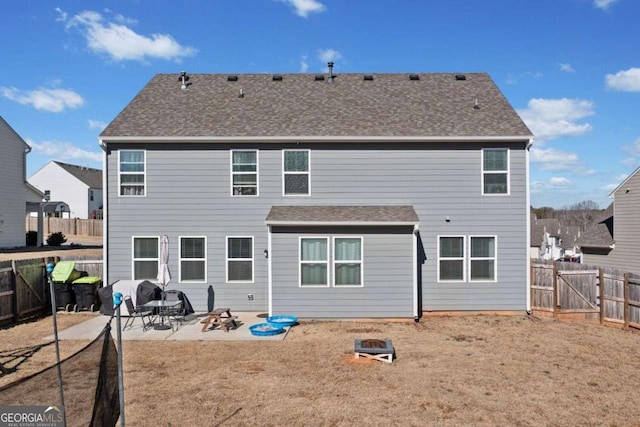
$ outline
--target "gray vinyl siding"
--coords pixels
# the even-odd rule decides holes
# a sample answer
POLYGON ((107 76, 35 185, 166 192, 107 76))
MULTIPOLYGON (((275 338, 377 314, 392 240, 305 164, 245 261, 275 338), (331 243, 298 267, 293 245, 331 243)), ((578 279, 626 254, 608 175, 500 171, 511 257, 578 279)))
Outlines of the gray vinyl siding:
POLYGON ((25 184, 25 150, 27 146, 24 142, 4 120, 0 117, 0 218, 3 222, 0 226, 0 248, 24 246, 26 241, 26 232, 25 221, 27 201, 37 202, 39 200, 35 193, 25 184))
MULTIPOLYGON (((268 230, 264 220, 272 205, 412 205, 420 218, 420 278, 422 289, 421 310, 522 310, 526 309, 527 248, 526 153, 524 144, 487 143, 407 144, 275 144, 252 147, 245 145, 198 144, 126 145, 127 149, 146 148, 146 197, 118 197, 117 145, 111 142, 107 163, 108 183, 108 280, 131 279, 131 236, 160 236, 166 233, 170 240, 170 267, 173 278, 171 286, 185 291, 196 309, 207 309, 207 285, 213 286, 216 306, 229 305, 238 310, 267 310, 268 261, 262 253, 267 247, 268 230), (497 283, 437 283, 437 235, 496 235, 498 240, 497 283), (259 148, 259 197, 231 197, 230 192, 230 153, 231 148, 259 148), (206 284, 178 284, 178 236, 207 236, 208 270, 206 284), (510 196, 482 196, 481 150, 487 148, 510 147, 510 196), (310 196, 282 196, 282 148, 311 148, 310 196), (254 283, 225 283, 225 236, 254 236, 254 283), (246 297, 249 293, 255 295, 252 302, 246 297)), ((369 266, 365 266, 364 276, 369 277, 369 266)), ((413 298, 409 296, 406 303, 411 306, 413 298)), ((297 264, 297 254, 290 262, 297 264)))
MULTIPOLYGON (((376 227, 334 231, 327 229, 315 231, 312 227, 302 231, 291 232, 274 227, 272 237, 272 306, 274 314, 291 314, 301 318, 361 318, 372 317, 395 318, 413 318, 413 238, 412 229, 390 233, 381 231, 376 227), (333 238, 343 236, 362 237, 362 257, 363 287, 343 287, 331 285, 327 287, 299 287, 299 238, 312 236, 329 237, 329 258, 333 251, 333 238)), ((328 274, 332 278, 333 266, 329 261, 328 274)))
POLYGON ((614 193, 614 213, 613 217, 614 225, 614 248, 606 255, 585 254, 583 260, 585 264, 614 268, 630 272, 640 273, 640 223, 640 217, 638 213, 640 206, 640 173, 636 172, 630 179, 614 193))

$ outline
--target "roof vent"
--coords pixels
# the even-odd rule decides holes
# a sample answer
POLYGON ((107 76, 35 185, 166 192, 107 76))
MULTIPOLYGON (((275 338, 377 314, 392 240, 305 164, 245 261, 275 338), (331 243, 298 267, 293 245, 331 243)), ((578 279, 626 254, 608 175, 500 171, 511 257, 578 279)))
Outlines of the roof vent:
POLYGON ((466 76, 461 74, 457 74, 459 75, 455 75, 455 79, 458 81, 462 81, 466 80, 466 76))
POLYGON ((273 81, 282 81, 283 79, 282 75, 273 75, 272 78, 273 81))
POLYGON ((314 80, 317 81, 324 81, 325 79, 324 75, 315 75, 315 76, 314 80))
POLYGON ((227 77, 227 81, 231 81, 233 82, 238 81, 238 76, 236 75, 230 75, 227 77))
POLYGON ((372 81, 374 80, 374 76, 372 75, 364 75, 363 78, 364 81, 372 81))
POLYGON ((244 96, 244 92, 242 88, 239 89, 239 93, 238 97, 240 98, 244 98, 245 94, 244 96))
POLYGON ((182 90, 186 90, 187 89, 189 84, 187 83, 189 79, 189 78, 186 72, 182 71, 179 78, 179 81, 181 81, 181 88, 182 90))
POLYGON ((409 80, 413 81, 417 81, 421 79, 420 78, 418 74, 410 74, 409 76, 409 80))
POLYGON ((329 75, 327 81, 327 83, 333 83, 335 77, 333 73, 334 62, 328 62, 329 75))

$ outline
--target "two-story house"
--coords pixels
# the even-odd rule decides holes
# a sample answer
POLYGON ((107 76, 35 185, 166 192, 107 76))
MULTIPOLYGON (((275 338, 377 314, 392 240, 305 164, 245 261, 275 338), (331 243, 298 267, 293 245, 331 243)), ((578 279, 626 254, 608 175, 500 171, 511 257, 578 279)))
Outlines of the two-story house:
POLYGON ((96 213, 101 211, 103 202, 102 187, 102 171, 98 169, 55 161, 51 161, 29 177, 29 183, 43 192, 49 192, 51 199, 65 201, 70 211, 64 214, 71 218, 87 219, 96 217, 96 213))
POLYGON ((528 309, 529 221, 528 156, 532 134, 487 74, 333 74, 332 67, 327 75, 298 74, 161 74, 154 77, 99 136, 105 155, 105 282, 157 278, 160 238, 168 235, 170 246, 169 266, 173 277, 170 287, 184 291, 197 310, 206 309, 209 301, 238 310, 259 310, 308 318, 417 318, 425 311, 473 310, 522 311, 528 309))
POLYGON ((28 145, 0 115, 0 248, 7 248, 24 246, 26 242, 25 214, 30 211, 39 212, 43 195, 26 182, 26 157, 31 149, 28 145))

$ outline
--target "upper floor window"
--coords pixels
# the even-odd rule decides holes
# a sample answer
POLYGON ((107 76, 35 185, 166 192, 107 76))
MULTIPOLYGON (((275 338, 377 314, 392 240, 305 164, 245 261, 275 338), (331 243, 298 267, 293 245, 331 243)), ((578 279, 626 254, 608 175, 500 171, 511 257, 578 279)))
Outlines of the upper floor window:
POLYGON ((310 195, 310 150, 283 150, 283 188, 284 195, 310 195))
POLYGON ((253 237, 227 237, 227 282, 253 282, 253 237))
POLYGON ((231 150, 231 157, 232 189, 232 195, 243 196, 258 196, 258 154, 257 150, 231 150))
POLYGON ((133 237, 133 280, 157 280, 159 261, 159 237, 133 237))
POLYGON ((207 269, 206 262, 206 237, 180 237, 180 282, 206 282, 206 273, 207 269))
POLYGON ((119 183, 121 196, 145 196, 145 168, 146 152, 143 150, 121 150, 119 153, 119 183))
POLYGON ((500 194, 509 194, 509 149, 482 149, 482 158, 483 194, 487 195, 500 194))

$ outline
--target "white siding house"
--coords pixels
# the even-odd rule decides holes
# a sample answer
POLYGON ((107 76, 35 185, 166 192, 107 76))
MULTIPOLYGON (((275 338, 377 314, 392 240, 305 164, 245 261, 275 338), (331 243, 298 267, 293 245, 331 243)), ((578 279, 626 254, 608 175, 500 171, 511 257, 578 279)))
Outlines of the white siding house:
POLYGON ((36 172, 29 179, 29 183, 43 192, 49 191, 51 200, 62 200, 69 206, 70 212, 64 214, 71 218, 87 219, 94 217, 102 207, 102 170, 69 164, 57 161, 51 161, 36 172))

